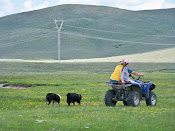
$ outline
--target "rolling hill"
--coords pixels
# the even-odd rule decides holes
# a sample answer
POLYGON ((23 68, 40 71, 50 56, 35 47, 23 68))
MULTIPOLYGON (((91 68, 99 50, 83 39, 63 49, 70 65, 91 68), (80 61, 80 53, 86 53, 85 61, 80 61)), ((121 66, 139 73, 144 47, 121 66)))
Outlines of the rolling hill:
POLYGON ((78 59, 99 58, 116 56, 129 55, 139 53, 143 53, 166 49, 175 47, 175 9, 171 9, 136 11, 132 11, 110 7, 86 5, 60 5, 53 7, 11 15, 0 18, 0 59, 57 59, 58 50, 57 43, 57 32, 54 21, 55 19, 64 20, 63 28, 61 31, 61 60, 78 59))

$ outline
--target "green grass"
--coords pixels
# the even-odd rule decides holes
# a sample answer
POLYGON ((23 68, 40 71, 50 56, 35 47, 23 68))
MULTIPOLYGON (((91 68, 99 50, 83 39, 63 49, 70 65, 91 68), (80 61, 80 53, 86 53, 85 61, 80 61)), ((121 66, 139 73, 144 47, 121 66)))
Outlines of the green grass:
MULTIPOLYGON (((16 69, 18 64, 15 66, 11 63, 11 72, 0 74, 0 82, 5 81, 11 83, 46 84, 58 84, 58 86, 33 86, 32 88, 20 89, 8 89, 0 88, 0 130, 4 131, 15 130, 76 130, 104 130, 102 131, 111 130, 115 131, 118 130, 154 130, 158 131, 163 130, 174 130, 175 116, 175 81, 174 83, 175 75, 169 70, 158 72, 159 71, 146 72, 146 67, 143 66, 145 76, 140 79, 146 81, 151 81, 156 83, 156 89, 153 91, 156 93, 158 101, 156 107, 147 107, 145 101, 141 101, 140 107, 125 107, 122 102, 118 102, 115 107, 106 107, 104 103, 104 93, 112 87, 105 86, 104 83, 109 80, 110 73, 110 69, 108 69, 104 72, 100 70, 103 73, 95 72, 79 72, 75 73, 77 70, 76 66, 79 66, 79 71, 84 68, 78 64, 72 65, 72 72, 68 70, 69 65, 62 64, 63 71, 58 73, 48 72, 43 73, 36 70, 29 73, 31 68, 37 66, 33 63, 29 68, 25 69, 28 63, 22 63, 26 66, 20 67, 22 72, 19 73, 12 69, 16 69), (56 102, 54 106, 46 106, 45 101, 45 97, 48 92, 58 93, 62 96, 61 105, 60 107, 56 102), (66 94, 69 92, 74 92, 82 94, 82 102, 80 106, 76 102, 76 106, 71 105, 69 108, 66 102, 66 94), (29 71, 22 73, 24 69, 29 71), (39 124, 38 120, 44 120, 39 124)), ((111 65, 107 63, 101 67, 110 67, 111 65)), ((41 68, 46 67, 41 65, 36 65, 41 68)), ((166 65, 159 66, 159 70, 166 65)), ((93 66, 94 70, 100 66, 93 66)), ((90 64, 95 65, 95 62, 90 64)))
MULTIPOLYGON (((43 63, 19 62, 0 62, 0 74, 44 74, 81 74, 98 73, 102 74, 111 73, 115 70, 114 69, 118 63, 114 62, 110 62, 104 63, 106 62, 88 63, 43 63)), ((174 63, 132 63, 128 66, 133 70, 143 72, 166 72, 175 73, 175 68, 174 63)))

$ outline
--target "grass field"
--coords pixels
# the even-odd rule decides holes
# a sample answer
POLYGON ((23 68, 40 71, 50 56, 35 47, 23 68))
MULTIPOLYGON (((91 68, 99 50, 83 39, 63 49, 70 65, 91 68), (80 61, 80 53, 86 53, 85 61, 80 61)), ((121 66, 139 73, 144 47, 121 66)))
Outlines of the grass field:
POLYGON ((55 130, 59 131, 78 130, 104 130, 102 131, 111 130, 115 131, 118 130, 152 130, 161 131, 174 130, 175 126, 175 82, 174 83, 175 75, 175 70, 174 63, 161 64, 151 63, 134 63, 130 65, 132 69, 144 73, 146 77, 142 77, 141 80, 146 81, 151 81, 157 84, 155 91, 158 101, 156 107, 146 107, 145 101, 141 101, 140 106, 136 108, 132 107, 125 107, 122 102, 118 102, 115 107, 106 107, 104 103, 104 96, 106 91, 111 88, 103 84, 110 79, 109 77, 113 70, 116 63, 79 63, 59 64, 51 63, 53 64, 43 63, 32 63, 0 62, 0 82, 16 83, 33 85, 33 88, 17 89, 8 89, 0 88, 0 130, 5 131, 14 130, 18 131, 31 130, 55 130), (83 96, 81 105, 72 106, 68 107, 66 101, 66 94, 69 92, 74 92, 79 93, 83 96), (53 92, 58 93, 62 96, 61 105, 60 107, 56 102, 54 106, 46 106, 45 101, 45 97, 48 92, 53 92), (35 86, 38 84, 48 84, 48 86, 35 86))
POLYGON ((142 63, 174 63, 175 61, 175 57, 173 52, 175 52, 175 48, 170 48, 166 49, 155 51, 148 52, 144 53, 140 53, 128 55, 116 56, 100 58, 84 59, 80 59, 62 60, 57 61, 59 60, 48 59, 50 60, 44 59, 37 60, 27 59, 0 59, 0 62, 30 62, 47 63, 70 63, 91 62, 89 63, 96 62, 117 62, 125 58, 128 58, 133 64, 133 62, 142 63))

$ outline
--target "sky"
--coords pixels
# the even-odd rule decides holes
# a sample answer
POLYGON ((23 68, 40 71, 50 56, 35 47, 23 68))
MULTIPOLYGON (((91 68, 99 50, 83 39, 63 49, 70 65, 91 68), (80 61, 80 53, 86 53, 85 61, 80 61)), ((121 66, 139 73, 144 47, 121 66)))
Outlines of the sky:
POLYGON ((0 17, 2 17, 8 15, 13 14, 30 11, 54 6, 58 5, 67 4, 77 4, 94 5, 107 6, 114 7, 131 10, 147 10, 158 9, 175 8, 175 0, 0 0, 0 17))

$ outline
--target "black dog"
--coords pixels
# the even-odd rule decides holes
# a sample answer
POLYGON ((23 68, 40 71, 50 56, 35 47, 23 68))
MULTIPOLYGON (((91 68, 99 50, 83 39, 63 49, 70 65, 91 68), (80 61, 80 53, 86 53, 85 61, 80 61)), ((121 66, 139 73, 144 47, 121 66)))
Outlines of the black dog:
POLYGON ((48 106, 51 102, 52 100, 53 102, 53 106, 55 101, 58 102, 59 106, 60 104, 61 97, 58 93, 58 95, 54 93, 48 93, 46 96, 46 105, 48 100, 48 103, 49 101, 48 106))
POLYGON ((80 106, 81 100, 81 94, 73 93, 68 93, 67 96, 67 102, 69 107, 71 102, 72 103, 73 103, 74 106, 76 101, 78 103, 79 103, 80 106))

